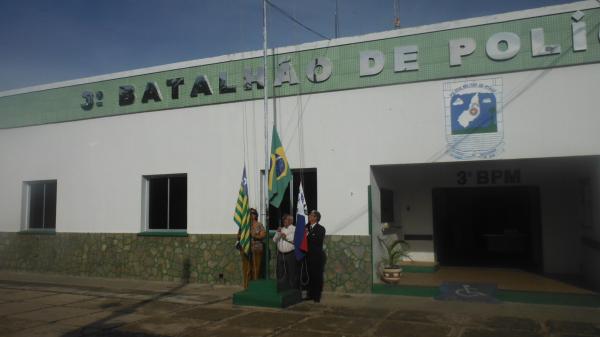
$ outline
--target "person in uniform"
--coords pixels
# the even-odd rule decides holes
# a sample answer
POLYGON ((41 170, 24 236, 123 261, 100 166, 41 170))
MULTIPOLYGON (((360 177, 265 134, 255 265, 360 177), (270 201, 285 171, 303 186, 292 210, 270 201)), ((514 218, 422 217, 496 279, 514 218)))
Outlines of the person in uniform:
POLYGON ((251 208, 250 213, 252 221, 250 232, 251 239, 252 261, 252 279, 255 280, 259 278, 261 270, 262 259, 263 255, 264 247, 263 240, 266 236, 266 231, 264 225, 258 221, 258 213, 255 208, 251 208))
POLYGON ((243 248, 240 243, 241 237, 241 229, 239 229, 237 234, 237 238, 236 247, 240 252, 242 263, 243 285, 244 289, 248 289, 248 284, 251 277, 251 257, 244 252, 243 248))

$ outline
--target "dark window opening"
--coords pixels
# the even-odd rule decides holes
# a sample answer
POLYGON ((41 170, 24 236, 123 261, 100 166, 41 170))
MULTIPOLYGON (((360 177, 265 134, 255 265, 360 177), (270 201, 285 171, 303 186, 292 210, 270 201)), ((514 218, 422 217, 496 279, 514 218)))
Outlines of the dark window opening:
POLYGON ((172 176, 154 176, 146 177, 147 182, 148 204, 147 214, 148 216, 148 229, 155 230, 183 230, 187 229, 187 175, 174 175, 172 176))
POLYGON ((381 222, 394 222, 394 199, 393 190, 382 189, 380 190, 381 216, 381 222))
POLYGON ((40 181, 36 182, 29 182, 28 185, 29 192, 28 209, 28 228, 33 229, 55 229, 56 225, 56 201, 57 185, 56 181, 40 181))

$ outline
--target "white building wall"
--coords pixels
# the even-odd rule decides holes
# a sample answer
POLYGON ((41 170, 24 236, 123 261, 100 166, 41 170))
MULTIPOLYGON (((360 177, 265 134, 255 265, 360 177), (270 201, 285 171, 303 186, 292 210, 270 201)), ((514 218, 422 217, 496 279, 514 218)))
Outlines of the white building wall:
MULTIPOLYGON (((141 182, 144 174, 188 173, 188 233, 236 233, 232 213, 241 177, 243 150, 243 115, 247 117, 249 174, 252 203, 257 204, 258 171, 264 164, 262 101, 255 101, 144 113, 24 128, 0 130, 0 231, 16 231, 20 229, 22 183, 27 180, 58 179, 57 232, 139 232, 141 228, 141 182)), ((446 153, 443 81, 428 82, 280 98, 276 99, 279 131, 292 167, 317 167, 319 205, 328 234, 347 235, 368 235, 367 196, 370 165, 456 161, 446 153), (300 115, 303 134, 298 133, 300 115)), ((483 78, 503 77, 505 150, 495 159, 528 158, 600 154, 600 136, 595 130, 600 121, 597 111, 597 75, 600 71, 600 64, 587 65, 489 76, 483 78)))

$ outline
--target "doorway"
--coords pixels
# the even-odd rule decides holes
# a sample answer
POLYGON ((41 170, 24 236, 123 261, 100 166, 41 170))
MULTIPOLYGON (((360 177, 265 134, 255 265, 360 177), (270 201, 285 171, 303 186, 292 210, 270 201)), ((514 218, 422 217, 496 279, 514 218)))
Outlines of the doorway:
POLYGON ((534 186, 513 186, 505 187, 433 188, 433 213, 434 241, 436 260, 443 266, 468 266, 520 268, 535 271, 541 271, 542 266, 540 210, 539 188, 534 186))

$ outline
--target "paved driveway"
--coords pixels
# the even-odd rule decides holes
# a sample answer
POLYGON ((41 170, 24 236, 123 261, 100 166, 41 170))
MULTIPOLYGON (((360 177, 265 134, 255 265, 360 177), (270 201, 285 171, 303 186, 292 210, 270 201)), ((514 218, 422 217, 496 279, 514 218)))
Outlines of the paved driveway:
MULTIPOLYGON (((287 336, 318 337, 322 336, 433 337, 439 336, 456 337, 600 336, 600 309, 594 308, 506 303, 490 304, 438 301, 428 298, 375 295, 356 295, 325 293, 322 303, 305 302, 286 309, 274 309, 233 306, 231 296, 241 288, 225 286, 187 285, 129 280, 114 280, 83 278, 55 277, 43 282, 32 283, 24 280, 33 276, 21 274, 22 278, 0 273, 0 336, 22 337, 85 336, 136 336, 143 337, 166 336, 287 336)), ((43 276, 35 275, 37 280, 43 276)))

